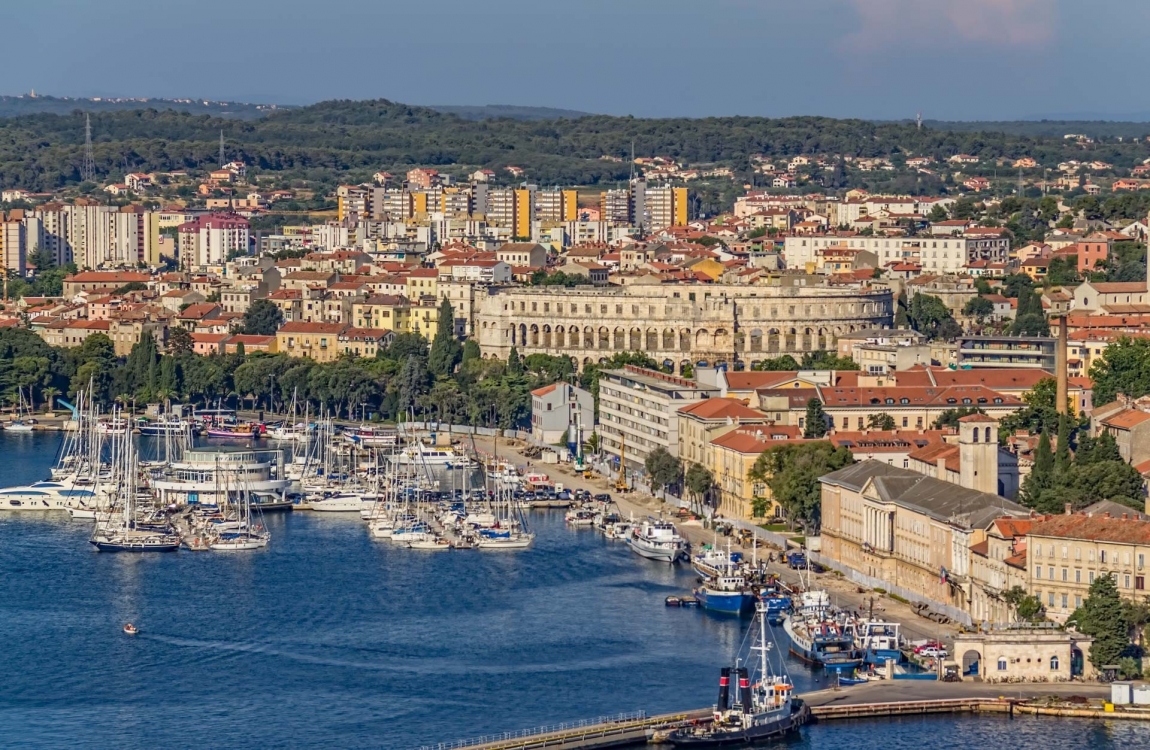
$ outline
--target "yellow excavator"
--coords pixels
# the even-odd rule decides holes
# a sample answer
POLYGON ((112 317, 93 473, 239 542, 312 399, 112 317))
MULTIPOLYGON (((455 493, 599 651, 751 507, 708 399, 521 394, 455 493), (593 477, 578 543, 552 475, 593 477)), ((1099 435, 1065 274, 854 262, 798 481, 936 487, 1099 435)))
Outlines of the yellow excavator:
POLYGON ((631 489, 626 477, 625 458, 625 434, 620 431, 620 470, 614 485, 614 489, 619 492, 629 492, 631 489))

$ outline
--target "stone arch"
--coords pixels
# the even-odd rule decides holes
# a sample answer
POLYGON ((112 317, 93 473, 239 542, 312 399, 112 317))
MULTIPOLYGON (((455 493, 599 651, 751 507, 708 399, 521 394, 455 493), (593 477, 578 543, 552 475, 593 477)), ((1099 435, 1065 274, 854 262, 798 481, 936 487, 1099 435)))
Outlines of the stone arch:
POLYGON ((584 348, 588 349, 592 349, 596 348, 595 333, 594 329, 589 326, 584 328, 584 348))
POLYGON ((962 675, 980 678, 984 675, 985 669, 982 665, 982 657, 979 651, 974 649, 970 649, 965 652, 962 657, 962 675))
POLYGON ((747 346, 747 337, 746 333, 742 331, 739 331, 734 334, 731 347, 736 352, 744 352, 747 346))
POLYGON ((572 326, 569 331, 568 338, 568 346, 572 348, 578 347, 580 343, 580 330, 578 327, 572 326))
POLYGON ((703 350, 710 349, 712 344, 712 337, 710 333, 707 329, 700 329, 695 332, 694 337, 695 346, 697 350, 703 350))
POLYGON ((659 332, 655 329, 648 329, 645 333, 645 349, 648 351, 656 351, 660 349, 659 342, 659 332))
POLYGON ((599 328, 598 333, 598 348, 602 350, 606 350, 610 348, 611 331, 606 327, 604 326, 599 328))
POLYGON ((588 357, 584 357, 582 361, 582 365, 584 369, 588 366, 592 364, 593 362, 592 358, 588 357))
POLYGON ((792 352, 796 351, 796 343, 798 335, 795 328, 789 328, 784 335, 784 342, 783 347, 785 351, 792 352))
POLYGON ((713 333, 712 348, 719 350, 729 350, 732 345, 731 335, 727 329, 719 328, 713 333))
POLYGON ((552 348, 552 331, 550 325, 545 324, 542 329, 543 339, 543 347, 548 349, 552 348))
POLYGON ((533 347, 538 347, 540 343, 540 333, 538 325, 532 324, 530 328, 530 345, 533 347))
POLYGON ((632 328, 629 333, 628 348, 631 351, 641 351, 643 348, 643 333, 641 329, 637 328, 632 328))
POLYGON ((685 328, 680 330, 679 335, 679 347, 681 351, 686 352, 690 351, 692 347, 692 336, 690 330, 690 329, 685 328))
POLYGON ((817 343, 816 348, 824 351, 828 349, 828 338, 826 328, 819 328, 817 331, 817 343))
POLYGON ((752 352, 763 352, 763 331, 758 328, 750 330, 750 346, 749 350, 752 352))
POLYGON ((565 330, 564 326, 559 325, 556 326, 554 331, 555 335, 554 342, 554 346, 560 349, 565 347, 565 330))
POLYGON ((662 349, 668 351, 673 351, 676 347, 676 334, 674 330, 669 328, 662 331, 662 349))
POLYGON ((781 338, 782 339, 781 333, 778 329, 772 328, 768 330, 767 343, 767 353, 776 353, 780 352, 782 344, 781 338))
POLYGON ((626 331, 620 327, 616 327, 612 333, 612 349, 616 351, 622 351, 626 349, 626 331))
POLYGON ((526 324, 519 324, 519 345, 527 345, 527 328, 526 324))

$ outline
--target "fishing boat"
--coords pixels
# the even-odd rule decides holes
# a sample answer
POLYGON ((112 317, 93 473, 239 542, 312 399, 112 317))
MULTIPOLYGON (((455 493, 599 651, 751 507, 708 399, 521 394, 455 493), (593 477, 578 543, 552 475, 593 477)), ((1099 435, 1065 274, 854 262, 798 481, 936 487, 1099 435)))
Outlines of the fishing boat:
POLYGON ((597 516, 596 512, 586 509, 576 509, 565 514, 565 522, 572 527, 589 527, 594 525, 597 516))
POLYGON ((790 640, 790 652, 805 662, 833 671, 852 671, 863 663, 863 659, 855 647, 853 626, 843 617, 836 617, 831 611, 828 594, 824 591, 809 591, 801 593, 801 606, 784 619, 783 628, 790 640))
POLYGON ((837 677, 837 683, 842 686, 852 686, 862 684, 864 684, 869 681, 867 678, 855 676, 845 676, 840 673, 837 677))
POLYGON ((782 590, 780 584, 776 582, 762 587, 759 592, 759 600, 765 605, 768 624, 780 626, 792 609, 792 604, 790 596, 782 590))
POLYGON ((648 518, 632 531, 627 540, 632 550, 637 554, 646 558, 673 564, 686 552, 688 542, 679 535, 675 526, 668 521, 648 518))
POLYGON ((741 573, 730 551, 728 542, 728 549, 725 554, 725 563, 717 570, 715 575, 704 578, 703 584, 693 592, 703 608, 711 611, 730 614, 740 614, 755 608, 755 596, 745 577, 741 573))
POLYGON ((742 556, 738 553, 732 553, 729 548, 725 550, 721 548, 716 544, 708 544, 697 554, 691 556, 691 565, 701 576, 708 577, 719 576, 728 570, 732 563, 739 563, 742 556))
POLYGON ((863 655, 864 661, 869 664, 882 665, 889 659, 893 659, 897 663, 902 661, 901 641, 899 632, 901 624, 872 619, 862 619, 856 624, 855 631, 856 647, 863 655))
MULTIPOLYGON (((750 650, 758 652, 757 665, 752 669, 736 660, 734 667, 723 667, 720 671, 718 699, 710 723, 685 725, 671 731, 664 737, 654 737, 653 741, 664 741, 677 747, 700 748, 753 744, 780 737, 798 729, 809 719, 809 708, 793 695, 794 686, 787 675, 774 673, 768 657, 771 645, 767 638, 766 609, 760 604, 757 608, 757 642, 750 650), (731 690, 732 674, 736 680, 734 695, 731 690)), ((751 659, 745 664, 755 664, 751 659)))

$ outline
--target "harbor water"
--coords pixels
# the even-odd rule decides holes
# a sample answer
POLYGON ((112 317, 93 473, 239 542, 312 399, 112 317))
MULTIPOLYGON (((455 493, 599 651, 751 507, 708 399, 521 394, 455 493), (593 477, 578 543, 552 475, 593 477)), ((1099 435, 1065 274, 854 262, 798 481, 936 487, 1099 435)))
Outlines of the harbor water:
MULTIPOLYGON (((7 747, 412 747, 638 709, 653 713, 703 707, 713 702, 718 671, 742 645, 748 622, 662 604, 666 595, 688 593, 695 577, 687 570, 643 560, 591 530, 571 530, 554 510, 529 516, 538 537, 530 551, 422 553, 371 540, 356 515, 297 513, 266 517, 273 538, 268 548, 250 553, 100 554, 87 543, 91 526, 59 515, 0 514, 0 624, 6 636, 0 694, 0 745, 7 747), (130 639, 120 629, 129 620, 142 631, 130 639)), ((1041 743, 1066 749, 1150 746, 1150 728, 1139 724, 1045 719, 937 717, 814 725, 784 745, 797 748, 917 748, 945 737, 955 747, 1031 748, 1041 743)), ((0 487, 45 478, 60 436, 0 433, 0 487)), ((790 659, 787 665, 800 692, 830 683, 790 659)))

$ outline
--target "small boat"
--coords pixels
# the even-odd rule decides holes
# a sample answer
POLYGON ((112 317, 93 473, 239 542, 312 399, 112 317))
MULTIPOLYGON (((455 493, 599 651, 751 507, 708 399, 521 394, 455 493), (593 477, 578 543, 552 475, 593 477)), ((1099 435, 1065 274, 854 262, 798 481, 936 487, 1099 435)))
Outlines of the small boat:
POLYGON ((682 601, 680 597, 672 595, 665 597, 665 606, 670 607, 679 607, 682 605, 682 601))
POLYGON ((210 437, 232 439, 243 439, 258 438, 262 437, 262 432, 261 425, 254 423, 250 425, 237 425, 233 428, 213 427, 208 428, 206 434, 210 437))
POLYGON ((433 551, 446 551, 451 549, 452 545, 447 539, 440 537, 436 537, 432 539, 424 539, 414 540, 408 543, 407 547, 414 550, 433 551))
POLYGON ((869 680, 864 677, 845 677, 840 674, 838 677, 838 684, 842 686, 852 686, 866 683, 869 680))
POLYGON ((139 629, 131 623, 128 623, 123 626, 123 632, 127 635, 133 636, 139 634, 139 629))
POLYGON ((11 432, 31 432, 34 430, 35 420, 22 420, 18 419, 7 423, 3 426, 4 431, 11 432))
POLYGON ((141 435, 155 436, 191 434, 191 427, 189 423, 179 420, 173 420, 147 421, 142 421, 138 423, 138 429, 141 435))

